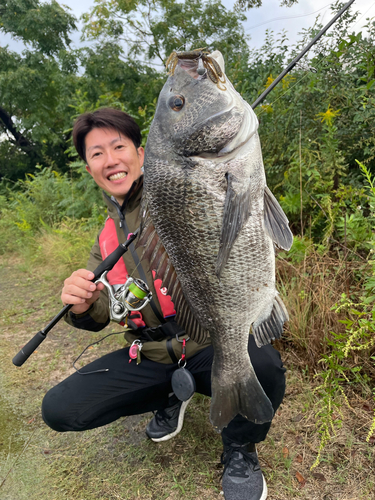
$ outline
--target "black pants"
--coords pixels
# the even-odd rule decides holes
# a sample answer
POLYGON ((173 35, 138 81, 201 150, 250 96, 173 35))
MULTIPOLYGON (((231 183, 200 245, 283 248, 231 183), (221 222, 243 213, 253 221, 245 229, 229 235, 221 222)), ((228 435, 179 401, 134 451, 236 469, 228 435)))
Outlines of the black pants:
MULTIPOLYGON (((60 432, 92 429, 110 423, 123 416, 140 414, 154 410, 162 410, 168 406, 168 394, 172 391, 170 381, 177 364, 162 364, 151 361, 143 356, 140 364, 136 365, 135 361, 129 362, 128 347, 106 355, 84 367, 81 371, 91 371, 109 368, 108 372, 85 375, 75 373, 47 392, 42 405, 43 420, 53 429, 60 432)), ((249 336, 249 354, 258 379, 276 411, 283 398, 285 390, 285 373, 279 353, 270 344, 261 348, 256 347, 253 336, 249 336)), ((249 442, 256 443, 265 439, 271 423, 254 424, 238 414, 222 432, 223 444, 237 443, 242 444, 249 442)), ((213 358, 213 347, 208 347, 188 359, 187 367, 196 380, 196 391, 211 397, 211 369, 213 358)))

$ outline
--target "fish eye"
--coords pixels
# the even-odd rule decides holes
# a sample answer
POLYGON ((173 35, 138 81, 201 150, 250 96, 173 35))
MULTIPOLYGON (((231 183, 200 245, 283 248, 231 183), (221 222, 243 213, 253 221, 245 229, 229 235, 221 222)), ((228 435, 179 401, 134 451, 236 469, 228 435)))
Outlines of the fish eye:
POLYGON ((168 104, 172 110, 177 111, 179 111, 183 108, 185 101, 184 97, 181 95, 176 95, 174 96, 173 96, 168 100, 168 104))

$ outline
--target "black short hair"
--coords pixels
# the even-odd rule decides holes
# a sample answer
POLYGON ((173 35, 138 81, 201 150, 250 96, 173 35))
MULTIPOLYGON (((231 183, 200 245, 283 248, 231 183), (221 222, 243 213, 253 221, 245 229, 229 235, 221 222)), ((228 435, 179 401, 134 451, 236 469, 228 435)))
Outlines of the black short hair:
POLYGON ((114 129, 115 130, 132 141, 137 149, 141 146, 141 134, 139 126, 131 116, 124 112, 113 108, 101 108, 93 112, 88 112, 83 114, 78 117, 73 126, 73 141, 76 149, 80 157, 86 162, 86 154, 85 139, 87 134, 93 129, 98 128, 114 129))

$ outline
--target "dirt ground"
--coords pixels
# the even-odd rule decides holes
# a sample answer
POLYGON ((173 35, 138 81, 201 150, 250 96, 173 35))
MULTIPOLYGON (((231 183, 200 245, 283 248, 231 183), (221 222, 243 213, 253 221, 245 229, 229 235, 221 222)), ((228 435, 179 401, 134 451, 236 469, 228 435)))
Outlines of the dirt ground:
MULTIPOLYGON (((124 418, 108 426, 83 433, 57 433, 45 426, 40 415, 41 400, 48 389, 73 371, 72 362, 86 345, 119 328, 114 325, 96 334, 74 330, 62 321, 57 325, 38 349, 22 367, 16 368, 11 361, 20 348, 60 310, 59 293, 62 285, 41 271, 31 273, 19 263, 1 260, 0 268, 0 498, 4 500, 116 500, 174 500, 180 498, 210 500, 222 499, 220 484, 222 469, 220 462, 221 440, 208 421, 209 399, 196 394, 188 407, 183 430, 178 437, 165 443, 156 444, 146 439, 144 429, 151 414, 124 418)), ((375 499, 375 439, 365 442, 373 416, 373 400, 358 393, 349 394, 350 407, 341 406, 341 415, 334 416, 343 423, 323 453, 320 465, 311 471, 319 446, 319 437, 315 421, 318 399, 313 390, 318 383, 308 371, 300 369, 302 364, 293 352, 282 352, 287 371, 287 392, 283 403, 276 415, 267 440, 258 447, 260 461, 269 489, 269 500, 307 499, 312 500, 344 500, 375 499)), ((111 337, 85 354, 84 363, 124 345, 123 336, 111 337)))

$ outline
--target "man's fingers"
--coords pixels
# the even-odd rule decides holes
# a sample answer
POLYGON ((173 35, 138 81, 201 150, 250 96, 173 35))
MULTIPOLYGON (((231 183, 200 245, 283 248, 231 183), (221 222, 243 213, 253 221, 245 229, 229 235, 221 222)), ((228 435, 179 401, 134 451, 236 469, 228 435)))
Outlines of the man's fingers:
POLYGON ((63 289, 62 294, 66 295, 64 294, 75 296, 82 298, 87 299, 91 298, 93 293, 96 289, 96 285, 92 284, 93 288, 90 287, 85 284, 77 283, 79 284, 73 284, 65 285, 63 289))
POLYGON ((88 290, 96 290, 95 284, 90 281, 94 278, 94 274, 90 271, 81 269, 72 273, 72 275, 66 279, 65 279, 64 283, 64 287, 73 284, 84 288, 88 290))
POLYGON ((73 272, 69 279, 77 276, 78 277, 84 278, 84 279, 89 281, 93 279, 94 279, 95 276, 94 273, 86 269, 80 269, 73 272))
POLYGON ((100 293, 100 291, 97 291, 93 293, 91 298, 86 300, 86 303, 90 304, 90 305, 96 301, 99 297, 100 293))
POLYGON ((100 292, 105 287, 101 282, 97 285, 90 280, 94 278, 94 273, 84 269, 80 269, 72 273, 72 275, 64 281, 64 286, 62 291, 61 298, 64 304, 72 304, 77 305, 87 303, 85 304, 90 304, 98 298, 100 292))
POLYGON ((78 304, 82 304, 86 302, 86 299, 73 295, 65 294, 61 294, 61 299, 64 305, 71 304, 75 305, 78 304))

